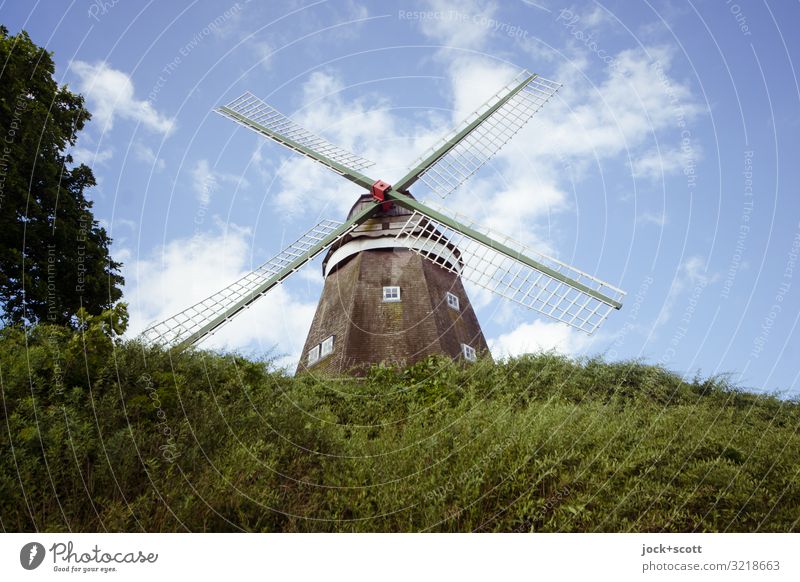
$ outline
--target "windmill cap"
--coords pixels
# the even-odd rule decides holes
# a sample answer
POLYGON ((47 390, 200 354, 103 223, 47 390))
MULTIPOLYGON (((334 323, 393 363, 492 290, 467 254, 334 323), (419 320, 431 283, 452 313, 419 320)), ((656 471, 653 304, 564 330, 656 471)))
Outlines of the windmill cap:
MULTIPOLYGON (((351 208, 348 214, 348 220, 352 218, 358 213, 369 207, 374 205, 375 201, 371 194, 367 193, 360 196, 351 208)), ((396 204, 392 204, 388 211, 380 208, 373 217, 406 216, 413 213, 409 210, 396 204)), ((414 197, 409 194, 410 197, 414 197)))
MULTIPOLYGON (((435 242, 417 243, 397 239, 415 212, 394 203, 388 210, 384 210, 382 204, 378 204, 376 212, 364 223, 353 230, 331 246, 323 259, 322 270, 325 277, 339 265, 347 262, 349 258, 363 251, 399 248, 420 248, 421 243, 426 254, 436 263, 452 265, 459 270, 461 262, 460 251, 445 237, 440 234, 435 242)), ((348 214, 348 219, 368 208, 375 206, 376 202, 370 194, 364 194, 359 197, 348 214)), ((434 228, 425 220, 413 229, 430 229, 434 228)))

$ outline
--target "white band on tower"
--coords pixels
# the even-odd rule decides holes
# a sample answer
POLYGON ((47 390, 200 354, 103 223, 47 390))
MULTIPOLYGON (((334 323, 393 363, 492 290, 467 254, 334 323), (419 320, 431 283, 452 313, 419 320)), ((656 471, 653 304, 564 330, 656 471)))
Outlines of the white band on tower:
POLYGON ((457 273, 460 272, 461 266, 460 260, 457 254, 440 242, 427 240, 411 240, 405 241, 399 240, 392 236, 382 237, 361 237, 347 242, 333 252, 325 265, 324 276, 327 277, 334 267, 351 256, 365 250, 395 248, 407 248, 418 251, 422 251, 428 256, 432 255, 441 260, 441 263, 447 263, 453 266, 451 270, 457 273))

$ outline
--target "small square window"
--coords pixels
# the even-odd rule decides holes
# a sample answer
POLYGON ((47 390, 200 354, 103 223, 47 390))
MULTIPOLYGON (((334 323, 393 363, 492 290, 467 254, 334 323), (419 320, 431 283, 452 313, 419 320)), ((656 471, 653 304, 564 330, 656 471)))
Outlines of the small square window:
POLYGON ((459 310, 459 298, 452 293, 448 292, 446 294, 446 299, 448 306, 456 310, 459 310))
POLYGON ((476 350, 470 346, 462 343, 462 351, 464 358, 468 361, 473 362, 477 360, 476 350))
POLYGON ((320 345, 320 358, 323 358, 332 353, 334 348, 334 336, 330 336, 323 341, 320 345))
POLYGON ((311 365, 315 363, 319 360, 320 356, 320 346, 316 345, 308 351, 307 360, 307 365, 311 365))
POLYGON ((400 302, 400 286, 383 286, 383 302, 400 302))

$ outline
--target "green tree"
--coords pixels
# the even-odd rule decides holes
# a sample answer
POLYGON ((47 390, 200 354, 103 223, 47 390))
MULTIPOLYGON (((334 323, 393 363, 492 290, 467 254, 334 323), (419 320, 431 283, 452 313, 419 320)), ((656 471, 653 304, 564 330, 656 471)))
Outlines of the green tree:
POLYGON ((96 184, 91 168, 83 164, 75 166, 68 151, 91 115, 84 107, 84 97, 55 82, 52 54, 34 44, 25 31, 9 37, 7 28, 0 26, 0 302, 4 324, 36 321, 77 324, 76 314, 82 308, 89 314, 99 314, 117 302, 122 297, 121 286, 124 282, 119 270, 122 265, 111 258, 109 252, 110 238, 93 217, 91 201, 85 199, 85 190, 96 184))

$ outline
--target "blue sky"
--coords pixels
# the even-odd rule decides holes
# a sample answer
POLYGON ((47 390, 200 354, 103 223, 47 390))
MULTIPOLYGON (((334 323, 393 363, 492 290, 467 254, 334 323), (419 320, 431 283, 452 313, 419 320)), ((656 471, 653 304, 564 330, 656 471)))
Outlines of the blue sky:
MULTIPOLYGON (((628 291, 625 305, 591 338, 473 289, 470 296, 496 355, 550 347, 571 354, 604 354, 611 359, 643 358, 687 375, 729 373, 742 387, 798 393, 800 290, 800 163, 800 91, 794 64, 800 41, 789 27, 800 20, 798 2, 597 2, 558 4, 552 1, 362 2, 349 1, 147 3, 101 0, 93 2, 4 2, 0 20, 14 33, 25 28, 36 42, 54 52, 58 79, 84 94, 94 116, 72 155, 92 166, 100 184, 92 190, 96 213, 112 234, 114 256, 125 263, 126 297, 132 312, 131 333, 210 294, 273 255, 323 217, 341 219, 359 192, 350 183, 211 112, 247 89, 327 139, 379 162, 370 175, 392 181, 426 148, 523 67, 565 84, 561 91, 486 168, 444 202, 445 207, 542 250, 628 291)), ((318 260, 206 342, 259 354, 275 347, 288 366, 301 349, 323 281, 318 260)))

